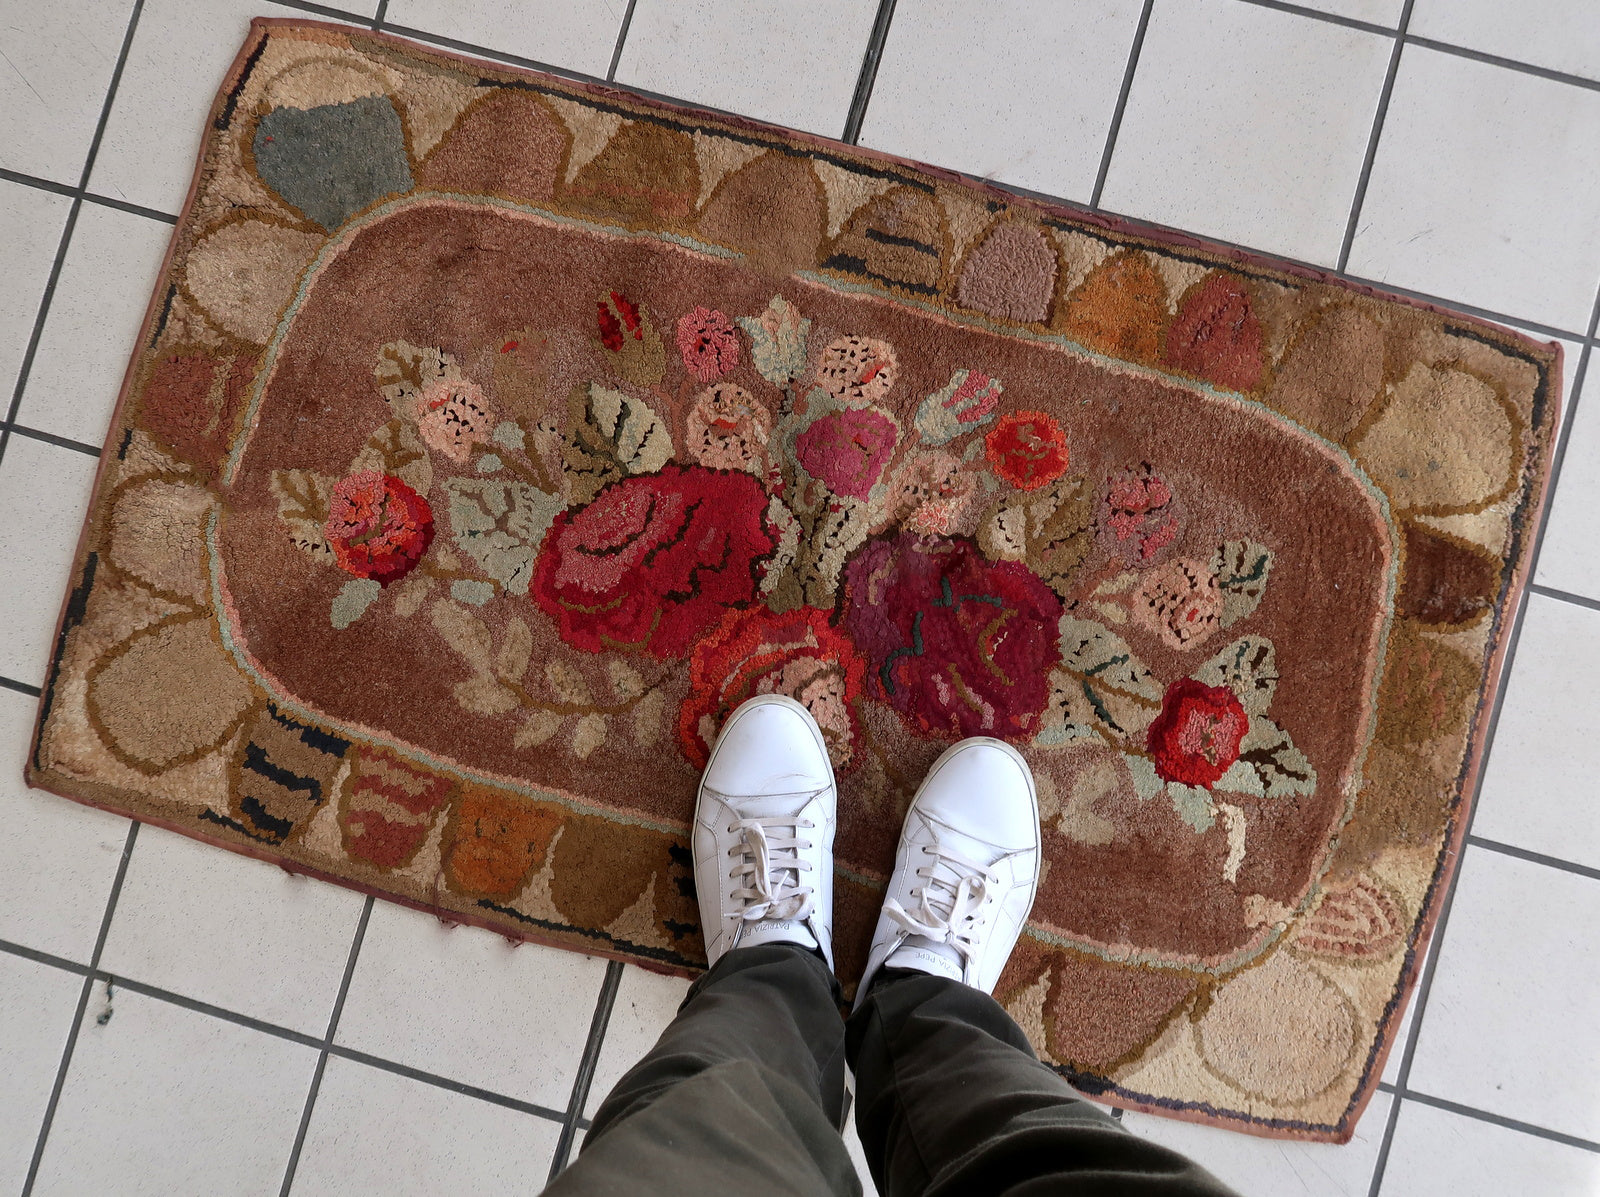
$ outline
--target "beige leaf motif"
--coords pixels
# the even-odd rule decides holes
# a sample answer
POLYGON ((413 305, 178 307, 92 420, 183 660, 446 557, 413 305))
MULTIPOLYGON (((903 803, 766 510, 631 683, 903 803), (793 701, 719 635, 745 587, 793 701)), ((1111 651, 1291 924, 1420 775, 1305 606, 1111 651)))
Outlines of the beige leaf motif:
POLYGON ((561 702, 573 706, 587 706, 593 703, 593 694, 588 684, 573 666, 562 660, 557 659, 549 661, 545 668, 546 678, 561 702))
POLYGON ((420 494, 426 494, 432 483, 432 461, 411 423, 395 418, 375 431, 351 465, 350 473, 372 470, 398 478, 420 494))
POLYGON ((633 721, 633 732, 635 743, 642 748, 650 747, 660 740, 665 709, 665 697, 658 688, 644 694, 634 708, 633 721))
POLYGON ((605 742, 608 726, 607 717, 599 714, 588 714, 578 720, 573 733, 571 744, 572 752, 580 759, 586 759, 605 742))
POLYGON ((440 599, 431 606, 430 613, 433 624, 449 645, 478 673, 489 674, 493 669, 492 637, 486 624, 462 604, 450 599, 440 599))
POLYGON ((623 702, 632 699, 645 692, 645 682, 636 670, 621 660, 613 659, 608 664, 608 671, 616 697, 623 702))
POLYGON ((325 533, 333 481, 310 471, 297 469, 272 470, 269 480, 269 486, 278 504, 279 519, 289 533, 290 544, 320 563, 330 565, 335 564, 334 553, 325 533))
POLYGON ((528 719, 516 732, 513 742, 515 747, 521 749, 542 745, 553 737, 565 721, 563 716, 547 710, 534 710, 528 719))
POLYGON ((486 674, 478 674, 467 680, 454 684, 453 693, 459 705, 471 713, 489 716, 505 714, 518 706, 518 697, 494 678, 486 674))
POLYGON ((513 616, 507 622, 501 645, 496 657, 495 672, 503 680, 513 682, 519 680, 527 669, 533 649, 533 636, 526 622, 513 616))
POLYGON ((425 387, 434 382, 459 376, 459 369, 452 357, 436 348, 419 347, 404 340, 398 340, 384 345, 379 350, 374 376, 382 395, 396 416, 415 418, 415 405, 425 387))

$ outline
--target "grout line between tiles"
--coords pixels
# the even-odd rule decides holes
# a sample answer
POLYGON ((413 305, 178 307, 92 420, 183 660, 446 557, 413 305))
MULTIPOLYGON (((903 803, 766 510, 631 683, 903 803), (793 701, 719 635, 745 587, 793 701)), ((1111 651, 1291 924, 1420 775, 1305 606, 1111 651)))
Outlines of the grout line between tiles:
MULTIPOLYGON (((87 202, 141 216, 170 225, 175 225, 178 218, 174 215, 123 200, 84 191, 81 198, 87 202)), ((21 172, 0 168, 0 180, 7 181, 70 198, 77 197, 80 193, 75 186, 60 183, 50 179, 21 172)))
POLYGON ((92 971, 90 966, 12 941, 0 940, 0 952, 20 957, 25 959, 79 975, 89 975, 92 971))
POLYGON ((1600 881, 1600 869, 1579 863, 1570 861, 1487 838, 1469 834, 1467 842, 1480 848, 1539 865, 1600 881))
POLYGON ((1394 36, 1396 29, 1384 25, 1286 2, 1282 0, 1241 0, 1241 2, 1258 7, 1309 18, 1325 23, 1386 36, 1394 36))
POLYGON ((619 987, 624 967, 619 961, 609 961, 607 966, 570 1097, 568 1109, 557 1145, 553 1154, 548 1180, 552 1181, 565 1167, 576 1135, 577 1121, 581 1118, 619 987))
POLYGON ((1411 16, 1414 0, 1405 0, 1392 46, 1384 80, 1378 99, 1360 173, 1358 177, 1336 266, 1338 272, 1343 273, 1347 267, 1369 183, 1389 105, 1406 41, 1406 32, 1411 16))
POLYGON ((895 10, 896 0, 880 0, 869 37, 841 137, 842 142, 854 145, 858 142, 864 118, 873 90, 895 10))
POLYGON ((371 22, 371 27, 374 31, 378 31, 382 29, 385 22, 389 0, 379 0, 374 12, 371 22))
MULTIPOLYGON (((274 5, 298 10, 313 15, 360 25, 372 24, 375 19, 335 7, 323 5, 307 0, 271 0, 274 5)), ((386 5, 387 0, 383 0, 380 9, 386 5)))
POLYGON ((100 447, 40 430, 12 421, 0 420, 0 430, 98 458, 102 451, 100 447))
POLYGON ((98 978, 97 969, 141 824, 132 821, 129 827, 86 972, 62 1056, 47 1103, 20 1197, 29 1197, 33 1189, 49 1134, 72 1059, 90 995, 98 978))
POLYGON ((433 1073, 332 1043, 328 1048, 329 1054, 465 1096, 475 1098, 497 1106, 537 1116, 561 1124, 565 1117, 563 1112, 458 1081, 433 1073))
MULTIPOLYGON (((1414 1011, 1396 1079, 1397 1088, 1406 1093, 1433 979, 1442 953, 1442 944, 1462 872, 1462 861, 1459 857, 1431 937, 1434 947, 1428 956, 1413 999, 1414 1011)), ((1514 667, 1529 599, 1527 590, 1518 605, 1508 641, 1498 689, 1485 734, 1485 748, 1469 810, 1465 839, 1469 843, 1482 786, 1490 765, 1498 723, 1505 702, 1509 679, 1514 667)), ((1586 337, 1573 378, 1572 401, 1563 413, 1561 427, 1546 486, 1548 494, 1555 492, 1578 401, 1590 359, 1594 336, 1600 321, 1600 290, 1596 293, 1589 319, 1586 337)), ((1402 1101, 1392 1102, 1372 1174, 1368 1197, 1379 1197, 1402 1101)), ((1547 498, 1536 530, 1527 573, 1530 581, 1535 575, 1552 506, 1547 498)))
MULTIPOLYGON (((496 50, 488 47, 451 38, 416 28, 397 25, 385 21, 382 26, 383 32, 520 67, 535 70, 565 78, 606 85, 608 80, 591 74, 496 50)), ((656 98, 654 94, 630 87, 635 93, 656 98)), ((662 96, 670 102, 682 104, 686 102, 662 96)))
POLYGON ((1494 55, 1480 50, 1448 43, 1429 38, 1410 35, 1405 40, 1411 45, 1556 82, 1592 91, 1600 91, 1600 81, 1494 55))
POLYGON ((15 421, 72 236, 94 166, 141 14, 144 0, 133 0, 117 59, 111 75, 68 213, 18 372, 13 393, 0 428, 0 462, 2 462, 11 433, 10 425, 15 421))
POLYGON ((1521 1132, 1530 1136, 1560 1143, 1593 1153, 1600 1154, 1600 1142, 1589 1140, 1465 1105, 1408 1089, 1403 1093, 1404 1100, 1418 1103, 1473 1119, 1521 1132))
POLYGON ((1527 589, 1544 597, 1595 610, 1600 610, 1600 600, 1535 583, 1531 583, 1527 589))
POLYGON ((1154 5, 1154 0, 1145 0, 1131 44, 1119 93, 1108 130, 1088 207, 1092 211, 1098 211, 1114 150, 1138 65, 1154 5))
POLYGON ((36 698, 40 697, 42 693, 41 687, 0 675, 0 688, 12 690, 36 698))
POLYGON ((629 32, 635 8, 636 0, 629 0, 620 24, 617 37, 605 77, 607 82, 614 82, 623 48, 629 32))
POLYGON ((366 899, 355 930, 347 960, 325 1035, 323 1047, 318 1056, 280 1191, 280 1197, 287 1197, 292 1185, 328 1058, 328 1047, 334 1039, 375 900, 370 894, 366 899))

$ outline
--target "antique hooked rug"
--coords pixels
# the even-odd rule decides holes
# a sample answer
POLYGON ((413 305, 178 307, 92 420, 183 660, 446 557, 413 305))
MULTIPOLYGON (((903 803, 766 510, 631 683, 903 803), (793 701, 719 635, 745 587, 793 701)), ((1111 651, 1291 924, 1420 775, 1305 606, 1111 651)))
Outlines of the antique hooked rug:
POLYGON ((857 148, 464 59, 343 26, 259 20, 225 83, 107 445, 41 709, 32 782, 262 858, 511 935, 690 973, 703 963, 685 834, 699 769, 724 713, 755 692, 795 694, 824 727, 842 784, 836 947, 846 981, 858 974, 905 805, 924 768, 953 737, 988 733, 1022 747, 1040 778, 1048 867, 1031 924, 997 992, 1048 1062, 1110 1102, 1265 1134, 1344 1141, 1374 1086, 1460 840, 1509 622, 1540 510, 1560 391, 1558 351, 1491 326, 1196 242, 1040 204, 857 148))

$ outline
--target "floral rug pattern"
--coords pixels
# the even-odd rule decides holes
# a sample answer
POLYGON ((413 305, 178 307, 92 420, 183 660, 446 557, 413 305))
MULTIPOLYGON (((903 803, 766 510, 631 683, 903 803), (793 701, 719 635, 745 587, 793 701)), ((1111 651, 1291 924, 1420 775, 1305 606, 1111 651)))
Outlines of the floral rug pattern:
POLYGON ((792 694, 821 724, 841 785, 836 948, 846 982, 859 972, 904 809, 925 766, 954 738, 997 735, 1022 749, 1039 779, 1047 861, 1038 904, 997 993, 1050 1064, 1110 1102, 1261 1133, 1344 1141, 1372 1090, 1459 841, 1505 636, 1542 496, 1560 386, 1557 352, 1501 330, 1255 260, 1028 202, 865 151, 455 58, 383 36, 302 21, 259 21, 216 104, 199 170, 108 443, 42 708, 30 780, 70 796, 504 933, 687 972, 703 963, 686 832, 696 777, 726 713, 755 693, 792 694))

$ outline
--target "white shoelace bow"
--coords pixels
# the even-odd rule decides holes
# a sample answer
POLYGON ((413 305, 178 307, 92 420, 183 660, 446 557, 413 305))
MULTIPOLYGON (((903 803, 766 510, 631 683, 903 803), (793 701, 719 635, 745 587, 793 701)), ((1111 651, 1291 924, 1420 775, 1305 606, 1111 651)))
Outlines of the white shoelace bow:
POLYGON ((742 881, 742 885, 732 890, 731 896, 744 904, 739 916, 746 922, 769 918, 802 920, 811 913, 814 903, 814 887, 801 884, 801 874, 812 871, 812 862, 801 858, 797 853, 812 846, 799 838, 800 831, 812 829, 814 823, 791 816, 760 818, 741 818, 729 825, 729 834, 740 834, 740 841, 729 849, 729 856, 740 860, 728 875, 731 880, 742 881))
POLYGON ((981 928, 986 905, 1001 892, 1000 878, 988 868, 971 861, 941 845, 924 845, 923 853, 933 857, 933 862, 915 871, 927 884, 912 889, 913 909, 909 912, 893 897, 885 901, 884 913, 907 933, 950 945, 960 954, 964 963, 969 963, 976 948, 972 938, 981 928))

